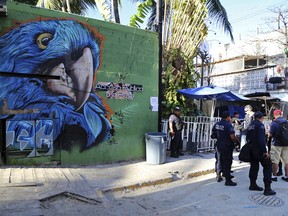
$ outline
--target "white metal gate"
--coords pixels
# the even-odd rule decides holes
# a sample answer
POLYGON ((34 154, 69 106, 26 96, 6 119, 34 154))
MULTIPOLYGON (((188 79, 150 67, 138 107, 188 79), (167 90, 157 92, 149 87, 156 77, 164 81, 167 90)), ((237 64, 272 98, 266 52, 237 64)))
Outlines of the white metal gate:
MULTIPOLYGON (((205 151, 209 151, 214 149, 214 145, 216 141, 217 140, 211 139, 211 131, 214 124, 218 121, 220 121, 221 118, 218 117, 214 118, 203 116, 192 117, 188 116, 181 116, 181 117, 186 124, 185 125, 184 129, 182 130, 183 146, 183 151, 190 151, 194 152, 205 151)), ((168 120, 162 120, 162 132, 167 133, 168 135, 167 150, 171 149, 170 148, 170 141, 168 120)))

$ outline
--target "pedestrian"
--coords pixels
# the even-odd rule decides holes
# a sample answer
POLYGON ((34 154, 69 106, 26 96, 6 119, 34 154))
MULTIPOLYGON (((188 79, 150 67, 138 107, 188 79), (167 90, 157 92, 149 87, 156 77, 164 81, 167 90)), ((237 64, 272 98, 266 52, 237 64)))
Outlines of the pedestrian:
MULTIPOLYGON (((271 150, 271 144, 272 138, 269 132, 268 132, 267 143, 268 149, 269 154, 271 150)), ((283 174, 282 167, 282 163, 280 159, 278 166, 278 169, 277 176, 282 176, 283 174)), ((269 131, 269 129, 267 130, 269 131)))
POLYGON ((173 111, 169 118, 169 126, 171 142, 170 143, 171 157, 177 158, 184 155, 182 152, 183 145, 182 134, 182 130, 184 126, 184 123, 180 116, 181 112, 181 109, 177 106, 176 106, 173 111))
POLYGON ((278 166, 277 176, 282 176, 283 175, 282 166, 282 162, 280 159, 278 166))
POLYGON ((272 138, 271 143, 271 149, 270 153, 272 162, 272 171, 273 175, 272 177, 272 181, 277 181, 277 173, 279 170, 279 166, 278 166, 281 159, 284 168, 285 174, 285 178, 283 175, 282 179, 288 182, 288 143, 284 141, 283 140, 281 136, 282 132, 282 124, 284 124, 288 121, 286 119, 282 117, 282 111, 278 109, 277 109, 273 111, 274 118, 274 122, 273 120, 271 124, 269 133, 272 138))
POLYGON ((263 179, 265 187, 264 194, 265 196, 274 195, 277 193, 271 189, 271 175, 272 170, 270 157, 266 147, 266 137, 264 124, 262 123, 264 119, 262 112, 259 111, 254 114, 254 120, 250 124, 247 129, 247 135, 246 140, 250 147, 250 156, 251 154, 250 165, 249 175, 250 183, 249 190, 256 191, 263 191, 263 187, 258 186, 256 182, 257 180, 259 169, 259 161, 263 168, 263 173, 264 177, 263 179))
POLYGON ((221 120, 215 124, 212 130, 216 132, 216 134, 217 140, 215 144, 216 156, 217 157, 216 162, 217 164, 216 169, 217 177, 217 181, 221 180, 221 170, 223 174, 223 177, 225 177, 225 185, 228 186, 235 186, 238 184, 236 183, 231 180, 234 176, 231 175, 231 169, 233 158, 233 150, 235 146, 236 145, 240 145, 239 141, 235 136, 235 132, 233 127, 231 123, 231 117, 229 111, 224 111, 221 115, 221 120))
MULTIPOLYGON (((232 124, 234 128, 236 138, 239 140, 240 140, 242 125, 239 118, 239 112, 235 111, 234 113, 231 122, 232 120, 232 124)), ((241 149, 237 148, 236 147, 236 151, 238 151, 241 149)))
POLYGON ((245 116, 244 120, 243 125, 241 136, 241 141, 240 150, 242 147, 246 142, 246 137, 247 129, 253 119, 254 113, 253 109, 251 105, 246 105, 244 108, 245 116))

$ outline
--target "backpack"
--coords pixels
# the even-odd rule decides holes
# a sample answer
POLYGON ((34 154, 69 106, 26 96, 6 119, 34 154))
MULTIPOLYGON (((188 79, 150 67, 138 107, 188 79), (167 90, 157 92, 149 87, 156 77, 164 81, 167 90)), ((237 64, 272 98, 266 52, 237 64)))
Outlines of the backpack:
POLYGON ((280 122, 276 120, 275 122, 280 125, 280 130, 281 130, 278 134, 277 139, 280 143, 280 144, 284 146, 288 146, 288 121, 284 121, 286 122, 280 123, 280 122))

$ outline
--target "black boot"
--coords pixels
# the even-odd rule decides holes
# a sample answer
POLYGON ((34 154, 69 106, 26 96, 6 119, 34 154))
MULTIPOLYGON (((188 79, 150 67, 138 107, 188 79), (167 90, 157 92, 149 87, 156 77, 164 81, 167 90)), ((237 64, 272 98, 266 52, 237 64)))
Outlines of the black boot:
POLYGON ((249 190, 254 191, 263 191, 263 187, 258 186, 256 182, 257 181, 251 181, 250 183, 249 190))
POLYGON ((232 181, 230 178, 228 180, 226 177, 225 186, 236 186, 237 184, 237 183, 232 181))
POLYGON ((270 184, 266 183, 265 184, 265 189, 263 194, 266 196, 274 195, 277 193, 275 191, 271 189, 271 184, 269 183, 270 184))
POLYGON ((283 175, 282 168, 282 162, 280 161, 278 165, 278 169, 277 176, 282 176, 283 175))
POLYGON ((223 179, 221 175, 222 174, 217 174, 216 179, 217 182, 221 182, 223 179))
POLYGON ((170 157, 177 158, 179 158, 179 154, 178 156, 177 152, 171 152, 171 153, 170 157))
MULTIPOLYGON (((235 177, 232 175, 227 176, 231 179, 233 179, 235 177)), ((222 176, 226 178, 225 174, 224 176, 223 174, 222 176)))

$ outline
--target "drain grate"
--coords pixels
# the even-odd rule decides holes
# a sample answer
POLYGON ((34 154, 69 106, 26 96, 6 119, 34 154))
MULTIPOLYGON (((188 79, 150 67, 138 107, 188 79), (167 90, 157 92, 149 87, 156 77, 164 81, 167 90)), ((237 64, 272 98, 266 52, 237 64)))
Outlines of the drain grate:
POLYGON ((258 204, 271 207, 280 207, 284 205, 284 201, 279 198, 276 196, 265 196, 262 194, 252 194, 254 195, 250 195, 249 198, 252 201, 258 204))

